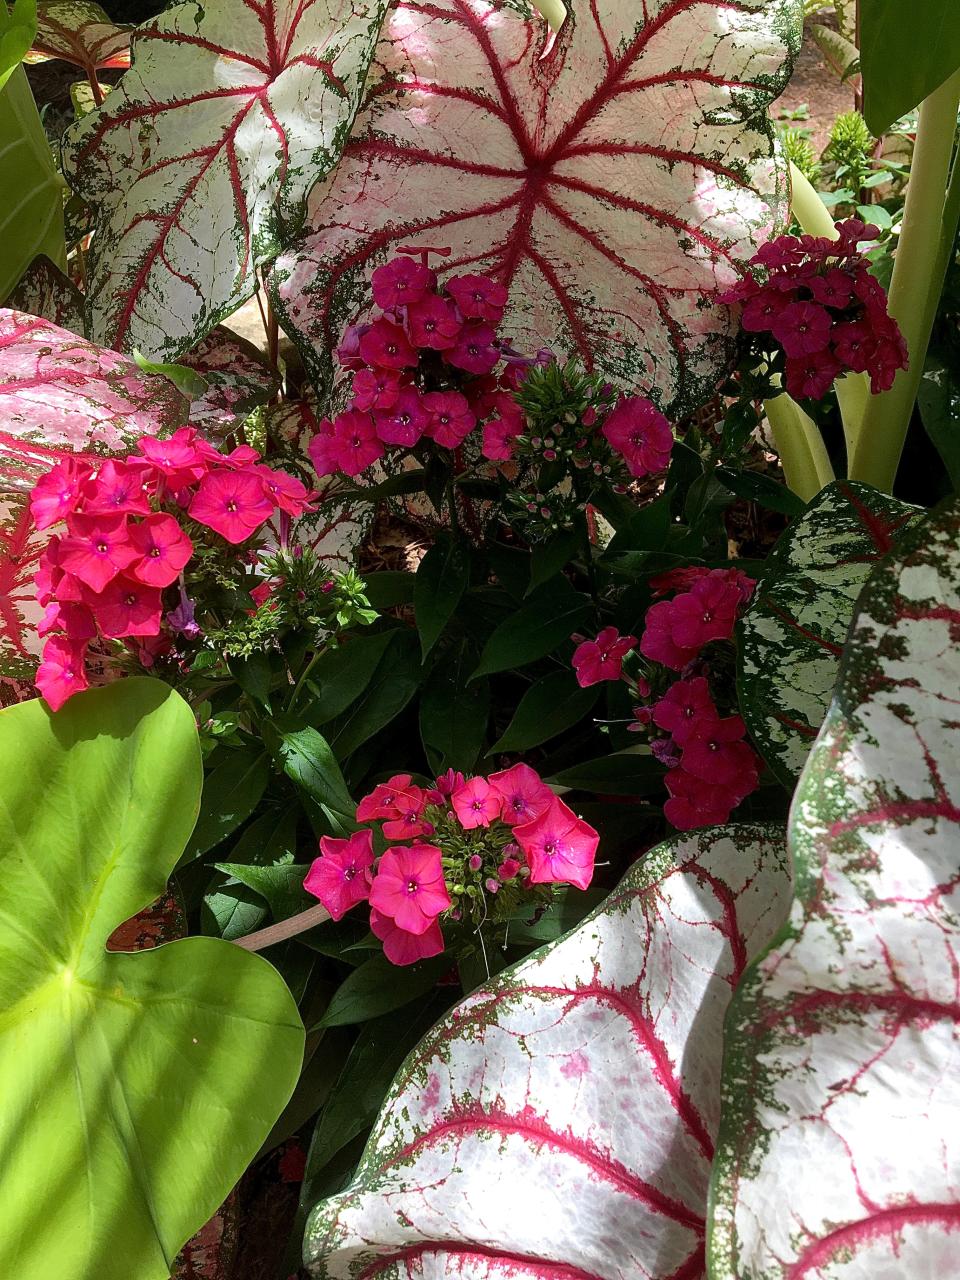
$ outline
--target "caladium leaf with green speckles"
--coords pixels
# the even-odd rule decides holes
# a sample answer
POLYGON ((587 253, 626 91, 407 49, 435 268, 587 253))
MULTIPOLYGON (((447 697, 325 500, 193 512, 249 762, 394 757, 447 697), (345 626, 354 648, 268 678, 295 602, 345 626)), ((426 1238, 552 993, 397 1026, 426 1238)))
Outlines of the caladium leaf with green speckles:
POLYGON ((103 8, 91 0, 40 0, 37 9, 37 33, 30 51, 23 60, 29 64, 58 58, 82 68, 90 78, 95 78, 98 70, 106 68, 121 69, 130 65, 130 26, 115 24, 103 8))
POLYGON ((88 309, 91 335, 99 342, 169 362, 189 350, 254 291, 257 267, 276 253, 301 220, 309 189, 336 163, 352 121, 388 0, 278 0, 274 3, 185 0, 134 31, 132 68, 100 109, 77 122, 64 139, 64 172, 73 187, 95 211, 97 227, 89 260, 88 309))
POLYGON ((545 346, 584 358, 613 381, 649 393, 667 410, 690 409, 714 390, 736 329, 730 310, 714 301, 762 241, 781 230, 786 211, 785 173, 764 110, 785 84, 800 38, 799 0, 645 0, 576 0, 556 38, 535 11, 516 0, 395 0, 390 9, 352 136, 337 171, 310 197, 310 231, 276 262, 270 288, 283 325, 298 344, 317 384, 325 386, 342 329, 367 303, 370 271, 403 245, 449 248, 452 256, 432 261, 446 272, 462 269, 491 273, 511 289, 503 333, 524 353, 545 346))
POLYGON ((250 342, 223 326, 218 326, 190 352, 179 360, 180 364, 198 372, 207 384, 207 390, 191 402, 189 414, 191 424, 204 432, 220 435, 232 428, 238 420, 246 417, 257 407, 265 404, 278 392, 279 380, 260 351, 250 342))
POLYGON ((741 708, 754 740, 772 769, 791 787, 798 776, 830 703, 841 653, 857 597, 873 566, 890 551, 913 519, 920 517, 918 510, 866 485, 841 480, 822 489, 803 515, 785 531, 766 562, 750 606, 741 623, 739 634, 739 687, 741 708))
POLYGON ((728 1023, 723 1126, 716 1164, 711 1262, 713 1280, 938 1280, 956 1274, 960 1246, 960 621, 960 503, 955 499, 932 514, 872 576, 861 594, 829 713, 801 777, 791 815, 791 848, 797 863, 797 900, 781 937, 743 981, 728 1023))
POLYGON ((83 296, 71 279, 45 255, 38 255, 29 266, 8 299, 10 309, 39 317, 80 336, 84 335, 83 296))
POLYGON ((609 898, 571 934, 479 989, 446 1017, 407 1059, 391 1089, 354 1181, 342 1194, 318 1206, 308 1224, 305 1253, 312 1274, 327 1280, 386 1277, 396 1280, 432 1275, 570 1280, 631 1275, 652 1280, 695 1280, 703 1276, 706 1192, 719 1118, 720 1057, 724 1014, 744 966, 768 942, 786 915, 791 896, 782 829, 738 826, 678 837, 643 857, 609 898))

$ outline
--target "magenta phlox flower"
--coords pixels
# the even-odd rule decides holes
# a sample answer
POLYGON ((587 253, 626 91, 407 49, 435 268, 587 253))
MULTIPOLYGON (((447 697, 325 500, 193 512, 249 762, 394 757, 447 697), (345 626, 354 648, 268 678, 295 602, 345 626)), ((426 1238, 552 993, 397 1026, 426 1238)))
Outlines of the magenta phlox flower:
POLYGON ((481 777, 471 777, 451 795, 452 806, 461 824, 465 830, 488 826, 500 816, 501 800, 499 792, 481 777))
POLYGON ((514 828, 514 837, 525 855, 530 871, 530 883, 568 883, 580 889, 586 889, 592 880, 596 850, 599 843, 599 835, 591 826, 577 816, 563 801, 554 797, 548 808, 532 821, 514 828))
POLYGON ((435 287, 436 277, 434 272, 408 255, 399 255, 374 270, 371 277, 371 284, 374 301, 384 311, 416 302, 427 296, 435 287))
POLYGON ((336 922, 353 906, 368 899, 374 861, 372 832, 367 828, 344 838, 322 837, 320 841, 321 856, 314 860, 304 881, 304 888, 321 902, 336 922))
POLYGON ((130 540, 141 558, 132 563, 129 569, 130 576, 145 584, 161 588, 173 584, 193 553, 193 543, 172 515, 164 513, 153 513, 141 522, 131 525, 129 531, 130 540))
POLYGON ((637 478, 663 470, 668 465, 673 444, 673 433, 668 421, 647 398, 632 396, 623 397, 604 421, 601 432, 613 449, 622 455, 632 476, 637 478))
POLYGON ((380 858, 370 893, 371 907, 394 920, 398 927, 409 933, 421 934, 428 930, 437 917, 451 906, 451 900, 444 881, 440 849, 432 845, 419 843, 388 849, 380 858))
POLYGON ((442 953, 444 949, 444 939, 439 922, 435 918, 422 933, 416 934, 402 929, 395 920, 371 908, 370 927, 375 936, 382 941, 384 954, 390 962, 398 966, 406 966, 442 953))
POLYGON ((75 511, 82 491, 93 473, 92 466, 75 458, 65 458, 37 480, 30 496, 31 515, 38 530, 48 528, 75 511))
POLYGON ((56 711, 73 695, 90 687, 85 667, 86 644, 72 641, 66 636, 52 636, 45 644, 35 679, 36 686, 51 710, 56 711))
POLYGON ((615 627, 605 627, 593 640, 584 640, 574 651, 572 662, 578 683, 583 688, 602 681, 619 680, 622 675, 622 664, 624 656, 636 646, 637 640, 633 635, 621 636, 615 627))
POLYGON ((466 274, 445 279, 444 288, 455 301, 464 318, 483 320, 495 326, 501 321, 508 298, 508 291, 503 285, 486 276, 475 274, 466 274))
POLYGON ((70 533, 60 541, 58 553, 59 566, 78 579, 93 591, 99 592, 120 572, 138 558, 139 553, 130 541, 128 517, 124 514, 113 516, 74 516, 70 523, 70 533))
POLYGON ((501 820, 509 826, 514 826, 532 821, 541 815, 552 803, 555 795, 536 771, 528 765, 521 762, 509 768, 490 775, 488 781, 490 786, 499 798, 501 820))

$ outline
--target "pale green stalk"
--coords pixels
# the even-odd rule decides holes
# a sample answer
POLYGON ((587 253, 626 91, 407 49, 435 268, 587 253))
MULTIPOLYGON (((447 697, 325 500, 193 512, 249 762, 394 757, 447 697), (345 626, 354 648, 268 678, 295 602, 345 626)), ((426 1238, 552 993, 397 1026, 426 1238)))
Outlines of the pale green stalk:
POLYGON ((888 299, 889 311, 898 322, 909 349, 909 369, 899 372, 891 390, 870 398, 849 472, 850 477, 891 492, 913 410, 948 259, 942 248, 945 240, 950 247, 957 230, 957 202, 953 190, 945 201, 960 100, 960 75, 957 71, 921 104, 904 214, 888 299))
POLYGON ((805 502, 811 501, 821 489, 836 478, 820 433, 815 423, 789 395, 785 393, 764 402, 764 408, 788 487, 805 502))

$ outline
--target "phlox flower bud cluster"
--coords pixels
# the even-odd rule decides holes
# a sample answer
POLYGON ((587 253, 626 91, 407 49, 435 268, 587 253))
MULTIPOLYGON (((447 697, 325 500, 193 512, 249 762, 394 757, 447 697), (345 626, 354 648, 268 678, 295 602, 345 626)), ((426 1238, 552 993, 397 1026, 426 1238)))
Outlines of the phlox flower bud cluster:
POLYGON ((485 778, 447 770, 430 788, 417 785, 410 774, 395 775, 359 801, 356 820, 366 826, 346 839, 321 837, 319 854, 303 883, 337 920, 359 903, 369 904, 371 931, 382 941, 385 955, 395 964, 405 965, 440 954, 446 946, 441 922, 495 918, 496 896, 503 890, 566 883, 585 890, 592 878, 599 835, 552 792, 531 767, 521 763, 485 778), (376 857, 375 830, 385 850, 376 857))
POLYGON ((171 648, 172 634, 199 635, 191 604, 181 588, 175 603, 165 596, 183 577, 200 526, 232 546, 246 542, 278 511, 294 518, 309 509, 310 495, 299 479, 265 465, 256 450, 243 444, 224 456, 193 429, 185 426, 166 440, 143 436, 134 455, 120 459, 65 458, 37 481, 30 498, 31 513, 38 530, 65 524, 64 533, 52 535, 41 555, 35 580, 40 605, 46 610, 37 630, 47 637, 35 684, 54 711, 89 683, 87 661, 91 642, 121 640, 148 666, 171 648))
POLYGON ((849 372, 869 374, 873 394, 890 389, 898 371, 907 367, 908 352, 897 322, 888 314, 886 293, 858 248, 862 242, 876 239, 880 229, 853 218, 835 224, 839 238, 783 235, 765 244, 751 260, 753 271, 720 297, 722 302, 742 304, 741 324, 744 331, 770 335, 785 354, 784 383, 787 391, 796 399, 821 399, 837 377, 849 372))

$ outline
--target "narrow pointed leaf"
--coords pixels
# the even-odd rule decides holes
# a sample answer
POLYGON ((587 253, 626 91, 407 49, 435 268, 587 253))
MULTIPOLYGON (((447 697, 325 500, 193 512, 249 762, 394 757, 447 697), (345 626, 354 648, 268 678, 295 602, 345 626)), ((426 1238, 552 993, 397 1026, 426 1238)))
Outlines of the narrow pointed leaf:
POLYGON ((734 7, 698 1, 577 0, 556 39, 533 9, 512 0, 396 0, 389 12, 353 134, 337 172, 311 197, 310 232, 277 261, 271 288, 283 325, 300 347, 316 381, 326 383, 341 330, 367 302, 370 270, 404 244, 449 247, 453 254, 439 266, 490 272, 511 288, 505 334, 523 352, 543 346, 581 355, 616 382, 649 389, 665 409, 691 407, 712 390, 730 349, 735 322, 714 296, 786 217, 785 176, 764 111, 785 83, 800 34, 797 0, 750 0, 734 7))
POLYGON ((316 0, 309 4, 285 0, 264 7, 225 0, 185 0, 134 32, 132 68, 101 109, 78 122, 65 137, 64 170, 72 186, 97 212, 97 230, 89 263, 88 306, 92 336, 126 351, 135 347, 151 358, 173 359, 189 350, 254 291, 256 268, 279 250, 284 236, 300 222, 309 188, 335 164, 352 121, 387 0, 316 0))
POLYGON ((81 68, 91 77, 104 68, 123 69, 130 65, 130 25, 115 24, 103 8, 90 0, 40 0, 37 13, 37 34, 25 61, 29 64, 55 59, 63 60, 81 68))
POLYGON ((841 653, 857 597, 873 566, 887 554, 917 514, 917 510, 866 485, 841 480, 824 488, 801 517, 785 531, 767 561, 750 606, 740 625, 739 683, 741 707, 753 737, 770 767, 791 787, 800 772, 830 703, 841 653))
POLYGON ((312 1274, 327 1279, 354 1277, 437 1275, 543 1277, 702 1277, 707 1183, 719 1115, 719 1067, 723 1019, 734 985, 748 958, 767 943, 789 907, 789 886, 782 835, 775 828, 720 828, 671 841, 640 860, 613 894, 572 933, 476 991, 433 1030, 400 1069, 351 1187, 316 1209, 308 1225, 305 1255, 312 1274))
POLYGON ((960 1136, 957 1082, 960 1016, 957 847, 960 834, 960 725, 957 710, 960 669, 960 505, 955 498, 921 524, 893 559, 876 568, 860 596, 833 703, 799 784, 791 815, 791 847, 797 866, 798 898, 781 938, 743 982, 732 1013, 725 1071, 724 1126, 716 1167, 711 1275, 717 1280, 874 1280, 880 1277, 940 1278, 955 1273, 960 1225, 960 1136))
POLYGON ((303 1030, 293 1000, 277 972, 260 958, 213 938, 191 938, 131 954, 104 950, 114 929, 161 894, 196 817, 202 773, 193 713, 182 699, 157 680, 130 679, 80 695, 54 716, 39 700, 0 711, 0 755, 19 764, 0 775, 0 866, 4 887, 0 932, 0 1154, 3 1166, 3 1229, 0 1233, 0 1274, 22 1280, 96 1276, 100 1280, 167 1280, 178 1248, 216 1211, 259 1148, 293 1090, 302 1058, 303 1030))

